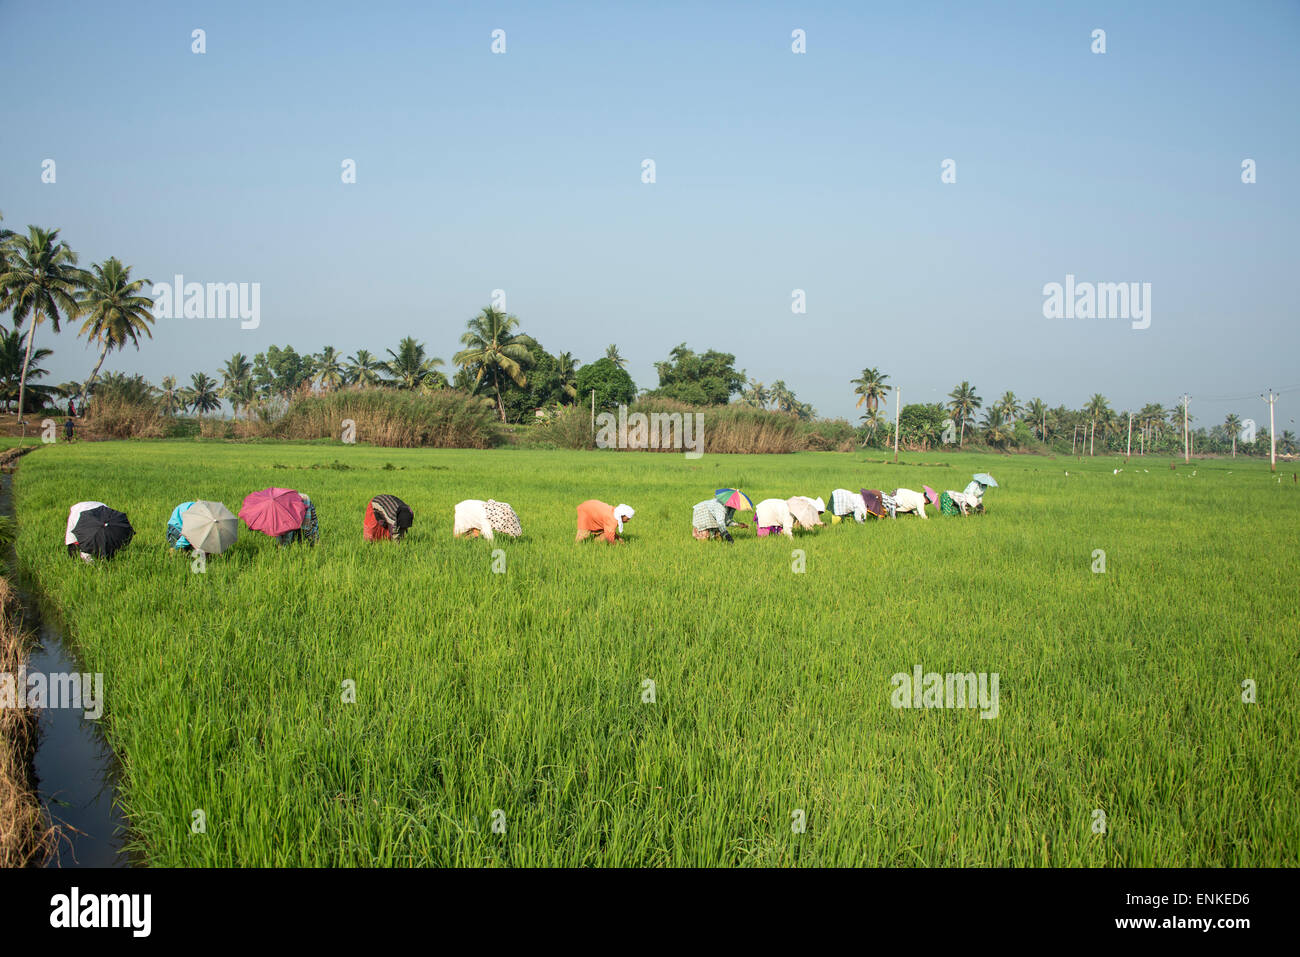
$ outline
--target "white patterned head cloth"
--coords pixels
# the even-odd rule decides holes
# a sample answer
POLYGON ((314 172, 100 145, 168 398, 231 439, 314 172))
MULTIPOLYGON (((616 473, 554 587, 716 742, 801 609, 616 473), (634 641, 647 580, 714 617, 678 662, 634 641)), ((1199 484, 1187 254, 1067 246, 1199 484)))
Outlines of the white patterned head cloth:
POLYGON ((509 535, 516 538, 522 536, 522 529, 520 521, 516 513, 509 504, 488 499, 484 504, 485 511, 490 525, 494 532, 509 535))

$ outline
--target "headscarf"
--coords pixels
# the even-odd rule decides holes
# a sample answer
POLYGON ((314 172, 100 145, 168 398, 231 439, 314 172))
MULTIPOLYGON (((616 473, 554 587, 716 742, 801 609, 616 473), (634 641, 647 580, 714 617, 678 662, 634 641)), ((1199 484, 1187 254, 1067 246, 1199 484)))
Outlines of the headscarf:
POLYGON ((623 526, 624 520, 632 518, 636 511, 631 507, 625 504, 619 504, 614 510, 614 515, 617 522, 617 530, 620 535, 623 531, 623 526))

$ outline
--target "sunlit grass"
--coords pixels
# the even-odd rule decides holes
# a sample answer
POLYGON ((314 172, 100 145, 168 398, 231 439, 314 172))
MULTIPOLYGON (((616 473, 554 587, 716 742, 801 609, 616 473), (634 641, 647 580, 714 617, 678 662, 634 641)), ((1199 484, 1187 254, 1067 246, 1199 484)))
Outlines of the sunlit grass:
POLYGON ((106 673, 107 731, 123 763, 125 807, 147 860, 162 865, 544 864, 641 865, 1295 865, 1300 816, 1295 680, 1300 489, 1241 459, 1169 469, 1167 459, 1121 462, 925 453, 926 467, 880 465, 881 453, 746 457, 563 452, 387 450, 335 445, 241 445, 171 442, 58 445, 24 458, 17 477, 20 558, 64 612, 86 670, 106 673), (976 470, 997 476, 985 516, 837 525, 787 541, 740 532, 734 547, 690 538, 690 507, 720 485, 738 485, 757 499, 862 487, 961 488, 976 470), (250 532, 201 575, 165 548, 165 519, 178 501, 211 497, 236 510, 245 493, 273 484, 306 491, 319 508, 321 544, 284 550, 250 532), (976 710, 893 710, 889 677, 919 664, 933 672, 999 672, 1000 717, 983 721, 976 710), (98 498, 129 513, 138 537, 115 561, 84 568, 61 547, 68 505, 98 498), (452 505, 467 497, 508 500, 523 519, 523 541, 453 541, 452 505), (574 506, 589 497, 636 507, 627 547, 573 544, 574 506), (401 545, 362 543, 362 509, 381 491, 411 503, 417 524, 401 545), (1258 682, 1258 704, 1241 703, 1244 679, 1258 682), (206 812, 207 834, 190 833, 195 808, 206 812), (491 572, 493 547, 504 548, 507 572, 491 572), (792 572, 792 548, 806 552, 806 573, 792 572), (1106 550, 1106 573, 1092 573, 1094 549, 1106 550), (1093 834, 1094 809, 1106 812, 1106 835, 1093 834), (505 835, 491 832, 493 810, 504 811, 505 835), (357 703, 342 702, 344 680, 355 681, 357 703), (656 703, 642 703, 644 680, 655 681, 656 703), (792 832, 793 811, 805 812, 807 832, 792 832))

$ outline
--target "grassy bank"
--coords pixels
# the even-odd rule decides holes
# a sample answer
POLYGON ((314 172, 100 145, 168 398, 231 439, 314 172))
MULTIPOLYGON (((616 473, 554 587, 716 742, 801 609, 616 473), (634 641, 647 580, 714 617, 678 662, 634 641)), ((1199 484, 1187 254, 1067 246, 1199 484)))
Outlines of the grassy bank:
POLYGON ((405 450, 293 444, 212 446, 165 442, 55 446, 25 460, 17 478, 20 557, 61 609, 86 670, 106 673, 107 734, 122 760, 123 799, 141 850, 153 864, 1296 865, 1300 753, 1294 685, 1295 551, 1300 542, 1300 493, 1256 463, 1203 463, 1171 472, 1166 459, 1120 463, 926 452, 893 467, 859 454, 756 456, 405 450), (984 516, 829 526, 790 542, 741 532, 734 547, 692 540, 689 507, 721 485, 739 485, 755 497, 828 494, 836 486, 959 488, 981 469, 999 478, 984 516), (164 521, 176 502, 206 496, 236 509, 245 493, 270 484, 301 488, 317 503, 323 539, 315 549, 280 549, 252 534, 200 574, 165 549, 164 521), (984 721, 975 710, 891 708, 892 674, 926 671, 1000 674, 999 717, 984 721), (90 567, 68 560, 61 543, 68 504, 95 497, 130 513, 138 538, 113 562, 90 567), (525 539, 501 542, 506 571, 494 575, 492 544, 450 538, 451 506, 462 497, 509 500, 522 517, 525 539), (573 545, 574 505, 591 496, 636 507, 627 546, 573 545), (413 506, 417 524, 401 546, 361 542, 362 508, 376 492, 395 492, 413 506), (1257 682, 1258 703, 1241 702, 1243 680, 1257 682), (193 811, 204 811, 207 833, 192 834, 193 811))
MULTIPOLYGON (((39 802, 31 772, 31 759, 34 752, 37 732, 35 716, 31 710, 0 706, 0 867, 19 867, 41 863, 50 849, 52 836, 48 820, 39 802)), ((27 659, 27 642, 19 625, 20 609, 16 594, 7 576, 11 571, 0 558, 0 675, 17 676, 27 659)), ((0 517, 0 554, 8 555, 14 536, 14 524, 11 519, 0 517)))

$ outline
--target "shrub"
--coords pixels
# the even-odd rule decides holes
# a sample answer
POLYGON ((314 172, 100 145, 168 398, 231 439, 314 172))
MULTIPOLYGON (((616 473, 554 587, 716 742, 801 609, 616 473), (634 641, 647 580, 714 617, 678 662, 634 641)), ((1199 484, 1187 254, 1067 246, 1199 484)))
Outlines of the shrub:
POLYGON ((802 449, 810 451, 852 451, 855 446, 856 429, 845 419, 830 419, 811 422, 802 422, 799 429, 802 449))
POLYGON ((100 435, 111 438, 159 438, 169 433, 169 425, 152 398, 138 401, 120 394, 95 394, 90 401, 84 417, 84 426, 100 435))
POLYGON ((566 407, 531 429, 532 433, 530 444, 547 445, 555 448, 572 449, 592 448, 591 411, 589 406, 571 406, 566 407))

